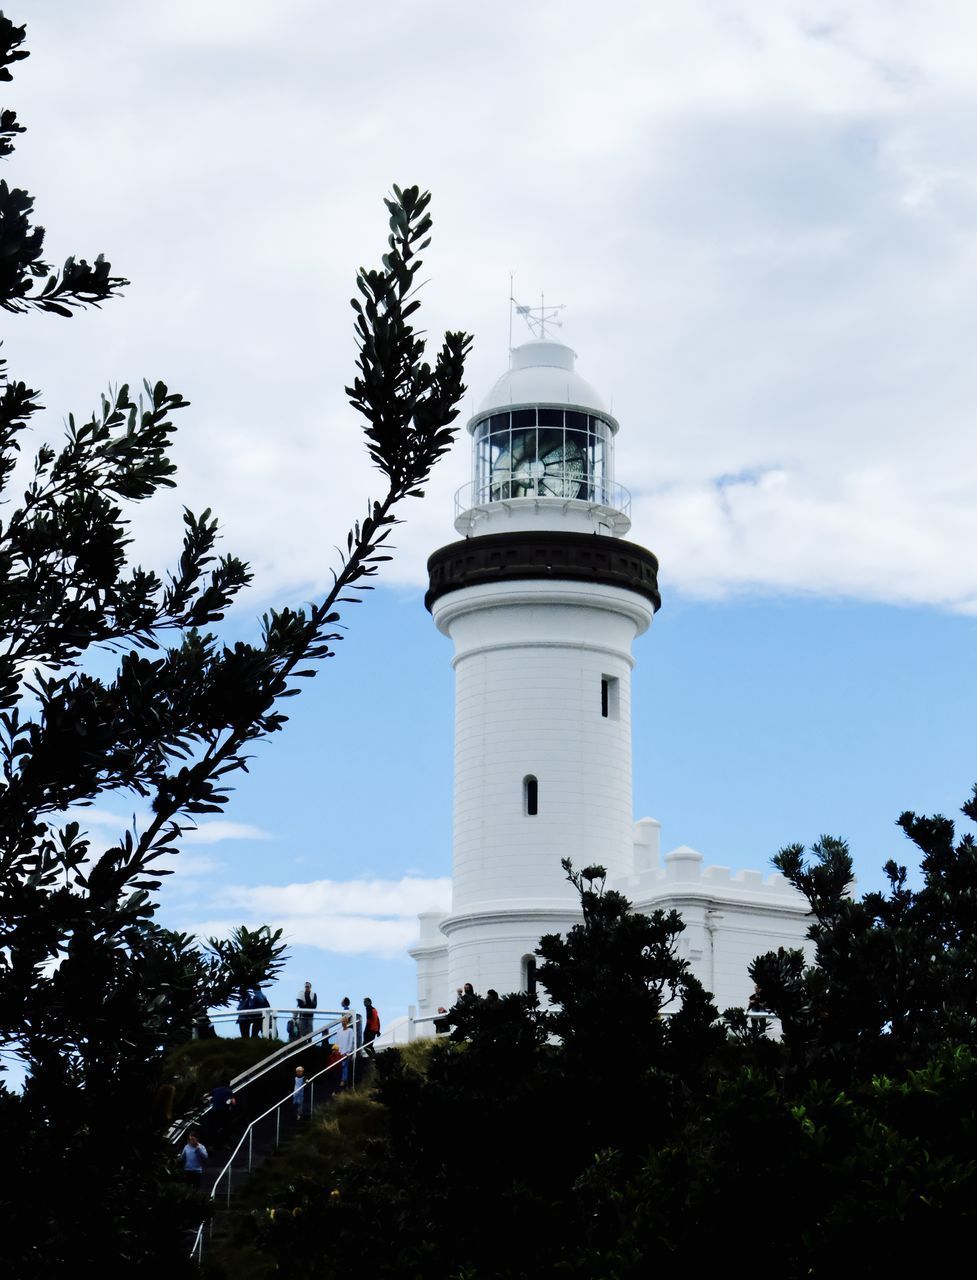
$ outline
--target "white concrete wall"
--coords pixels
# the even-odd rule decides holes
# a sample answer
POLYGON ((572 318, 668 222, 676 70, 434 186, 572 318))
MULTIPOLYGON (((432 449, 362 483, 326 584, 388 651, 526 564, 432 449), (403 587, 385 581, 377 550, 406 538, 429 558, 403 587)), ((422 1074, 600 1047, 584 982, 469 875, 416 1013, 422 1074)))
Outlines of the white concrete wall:
POLYGON ((522 958, 533 955, 541 937, 548 933, 565 933, 578 921, 579 916, 568 903, 569 909, 535 914, 531 910, 466 917, 449 917, 443 924, 448 944, 449 975, 448 1004, 453 1003, 458 988, 470 981, 478 993, 484 995, 491 987, 503 994, 524 989, 522 958))
POLYGON ((463 589, 444 596, 434 606, 435 621, 455 642, 456 724, 452 915, 519 907, 553 908, 576 900, 559 864, 568 855, 578 868, 598 860, 615 875, 627 875, 632 864, 631 643, 651 623, 651 605, 631 591, 579 583, 518 581, 463 589), (529 775, 538 779, 538 814, 529 817, 525 810, 523 780, 529 775), (617 681, 613 715, 602 717, 601 678, 617 681))
POLYGON ((758 870, 731 871, 727 866, 703 866, 703 855, 683 845, 665 856, 663 868, 648 860, 648 866, 616 886, 631 899, 636 911, 677 910, 686 926, 679 940, 679 954, 690 962, 694 974, 713 995, 720 1012, 729 1007, 746 1007, 754 987, 747 970, 754 957, 780 947, 803 949, 810 960, 814 950, 805 937, 811 920, 806 900, 779 874, 764 875, 758 870))
POLYGON ((447 944, 440 927, 444 913, 432 910, 419 915, 420 935, 419 942, 408 951, 417 964, 417 992, 418 1010, 421 1015, 435 1012, 439 1005, 443 1005, 445 993, 449 990, 447 944))
MULTIPOLYGON (((646 862, 647 869, 610 884, 632 899, 635 911, 678 910, 686 927, 678 942, 679 955, 688 960, 695 975, 712 994, 720 1012, 729 1007, 746 1007, 754 987, 747 968, 756 956, 781 947, 802 949, 811 960, 814 952, 805 935, 810 922, 806 901, 779 875, 750 870, 733 873, 724 866, 703 866, 702 855, 684 847, 666 856, 664 869, 657 866, 658 823, 648 819, 636 825, 636 863, 646 862)), ((482 995, 490 986, 501 992, 521 989, 521 957, 534 951, 543 933, 565 933, 581 918, 575 910, 536 912, 514 908, 491 915, 475 913, 469 918, 425 916, 422 943, 410 953, 418 959, 419 1014, 454 1003, 456 988, 469 981, 482 995), (439 950, 430 931, 433 924, 441 943, 439 950)))

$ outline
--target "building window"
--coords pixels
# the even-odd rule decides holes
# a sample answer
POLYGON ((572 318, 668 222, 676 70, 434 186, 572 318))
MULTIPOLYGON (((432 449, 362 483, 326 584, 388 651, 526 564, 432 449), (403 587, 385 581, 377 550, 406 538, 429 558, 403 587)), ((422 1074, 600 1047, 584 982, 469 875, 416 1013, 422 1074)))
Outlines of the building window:
POLYGON ((529 996, 536 996, 536 957, 533 955, 527 955, 522 958, 522 985, 523 989, 529 996))
POLYGON ((615 720, 619 718, 619 679, 604 674, 601 678, 601 717, 615 720))
POLYGON ((527 816, 536 816, 538 812, 538 782, 536 776, 528 775, 523 779, 524 801, 524 809, 527 816))

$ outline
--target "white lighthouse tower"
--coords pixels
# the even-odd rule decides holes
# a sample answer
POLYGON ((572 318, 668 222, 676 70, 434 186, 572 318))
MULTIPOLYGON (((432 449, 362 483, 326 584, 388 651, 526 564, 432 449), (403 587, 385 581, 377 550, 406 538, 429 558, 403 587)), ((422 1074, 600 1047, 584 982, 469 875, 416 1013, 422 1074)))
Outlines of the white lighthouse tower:
POLYGON ((544 337, 512 349, 510 365, 468 424, 473 450, 472 482, 457 494, 455 526, 462 538, 436 551, 429 560, 430 587, 425 600, 439 629, 453 640, 456 695, 452 906, 449 913, 421 916, 421 941, 411 952, 418 964, 420 1013, 454 1002, 454 991, 465 982, 502 993, 535 986, 534 949, 543 933, 565 931, 579 919, 579 902, 560 865, 569 856, 577 868, 600 862, 614 881, 629 878, 634 867, 630 682, 633 640, 648 628, 660 603, 655 556, 623 538, 630 528, 628 493, 614 479, 614 445, 619 426, 596 391, 576 373, 572 349, 544 337))

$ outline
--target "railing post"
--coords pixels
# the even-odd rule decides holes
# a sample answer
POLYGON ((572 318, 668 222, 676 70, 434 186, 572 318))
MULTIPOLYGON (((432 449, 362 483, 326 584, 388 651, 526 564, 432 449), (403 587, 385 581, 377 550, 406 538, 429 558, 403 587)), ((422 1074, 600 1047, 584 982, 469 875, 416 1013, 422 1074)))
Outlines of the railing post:
POLYGON ((416 1026, 415 1022, 416 1014, 416 1005, 409 1005, 407 1012, 407 1039, 408 1043, 412 1043, 416 1037, 416 1026))
POLYGON ((249 1147, 248 1168, 249 1174, 252 1169, 253 1143, 253 1128, 249 1130, 249 1147))

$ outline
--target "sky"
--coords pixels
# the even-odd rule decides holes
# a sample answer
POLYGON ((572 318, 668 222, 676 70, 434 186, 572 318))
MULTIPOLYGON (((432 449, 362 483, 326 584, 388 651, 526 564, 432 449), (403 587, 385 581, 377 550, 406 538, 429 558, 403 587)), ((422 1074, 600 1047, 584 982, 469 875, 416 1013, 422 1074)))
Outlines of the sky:
MULTIPOLYGON (((975 648, 977 637, 977 364, 976 8, 962 0, 799 2, 505 0, 338 6, 315 0, 32 1, 7 15, 27 24, 30 50, 2 97, 28 128, 3 176, 33 193, 50 260, 103 253, 131 283, 123 298, 72 319, 9 316, 2 336, 12 375, 42 389, 49 440, 69 412, 87 417, 109 385, 159 378, 188 397, 175 450, 180 486, 133 515, 139 559, 161 570, 176 560, 183 505, 219 514, 227 548, 251 561, 256 579, 224 630, 249 639, 264 608, 314 599, 328 581, 344 532, 380 488, 343 390, 355 372, 350 299, 357 267, 378 264, 387 233, 383 198, 394 182, 433 191, 434 240, 425 260, 422 323, 435 343, 447 327, 474 334, 464 420, 508 364, 510 300, 566 304, 558 334, 620 422, 616 479, 632 491, 632 537, 659 555, 663 610, 635 649, 635 814, 661 820, 665 849, 688 843, 719 865, 766 868, 779 846, 829 833, 850 839, 861 886, 875 887, 885 858, 913 859, 894 819, 905 809, 955 816, 977 778, 975 648)), ((448 901, 451 853, 452 685, 449 645, 422 605, 427 554, 452 539, 453 493, 471 477, 465 431, 419 500, 408 502, 382 586, 347 616, 348 638, 290 711, 286 731, 258 749, 225 814, 190 834, 162 893, 163 921, 205 937, 240 924, 282 926, 291 946, 280 1002, 310 977, 324 1006, 370 994, 388 1019, 412 1002, 416 912, 448 901)), ((92 835, 108 837, 140 814, 136 801, 114 796, 86 812, 92 835)))

